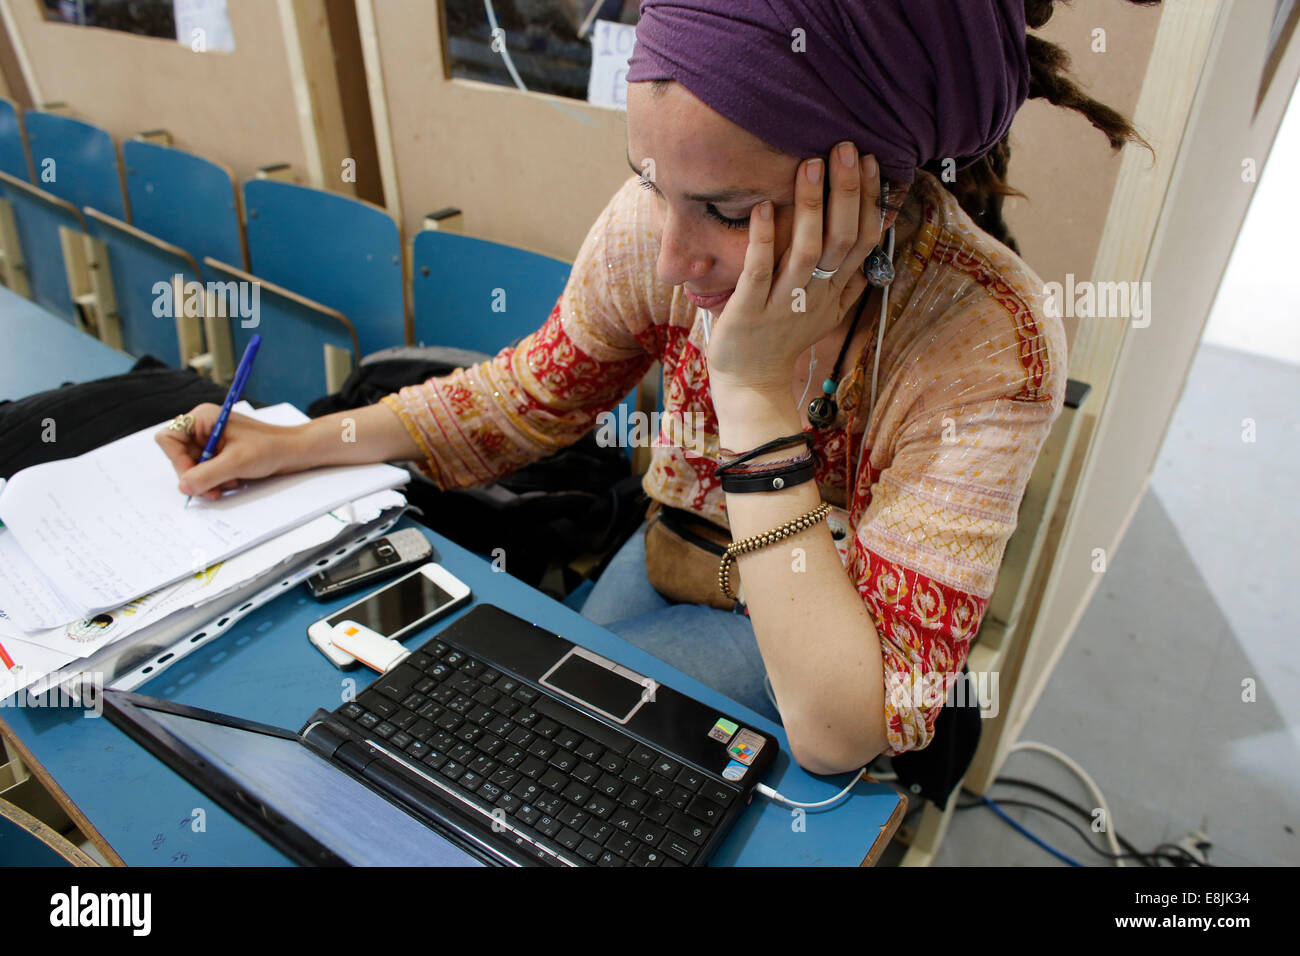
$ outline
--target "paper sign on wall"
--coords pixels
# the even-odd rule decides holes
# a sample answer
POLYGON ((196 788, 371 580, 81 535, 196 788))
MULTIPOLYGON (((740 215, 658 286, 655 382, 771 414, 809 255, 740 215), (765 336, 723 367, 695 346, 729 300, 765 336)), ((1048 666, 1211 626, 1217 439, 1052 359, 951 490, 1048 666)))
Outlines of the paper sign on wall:
POLYGON ((226 0, 173 0, 177 40, 195 52, 234 52, 235 45, 227 8, 226 0))
POLYGON ((610 108, 625 109, 626 105, 628 63, 635 43, 635 26, 597 19, 592 36, 592 64, 589 79, 588 100, 591 104, 610 108))

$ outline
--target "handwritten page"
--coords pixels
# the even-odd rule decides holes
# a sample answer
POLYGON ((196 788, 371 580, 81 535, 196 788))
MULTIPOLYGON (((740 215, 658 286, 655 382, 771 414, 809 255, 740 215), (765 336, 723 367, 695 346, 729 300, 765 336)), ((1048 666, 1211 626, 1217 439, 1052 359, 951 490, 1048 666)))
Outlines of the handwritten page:
MULTIPOLYGON (((336 538, 344 529, 373 521, 384 510, 403 507, 405 499, 395 491, 382 491, 321 516, 237 555, 115 609, 45 630, 26 632, 19 630, 0 608, 0 637, 21 637, 24 643, 44 648, 76 659, 90 656, 102 648, 177 612, 200 606, 223 596, 274 568, 291 562, 299 555, 336 538)), ((5 532, 0 529, 0 548, 4 547, 5 532)))
POLYGON ((12 532, 7 529, 0 529, 0 609, 7 607, 19 609, 13 620, 21 619, 23 629, 29 631, 53 627, 60 622, 73 620, 77 615, 77 608, 62 597, 51 581, 28 560, 12 532))
MULTIPOLYGON (((160 424, 75 458, 33 466, 12 476, 0 496, 0 518, 13 540, 0 551, 0 605, 24 631, 47 629, 120 606, 202 570, 354 500, 405 483, 409 478, 407 471, 387 465, 338 466, 253 481, 213 502, 197 498, 187 510, 172 466, 153 440, 160 424)), ((288 405, 248 413, 273 424, 291 424, 308 419, 288 405)))

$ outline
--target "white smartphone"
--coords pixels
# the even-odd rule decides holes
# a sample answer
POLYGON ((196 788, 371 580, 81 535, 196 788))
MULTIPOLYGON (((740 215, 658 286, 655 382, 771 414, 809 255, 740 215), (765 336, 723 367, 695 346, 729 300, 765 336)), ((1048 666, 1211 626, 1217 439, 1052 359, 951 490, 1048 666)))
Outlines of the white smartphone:
POLYGON ((385 637, 399 641, 417 629, 466 602, 471 596, 470 588, 440 565, 430 562, 406 574, 374 592, 313 623, 308 629, 309 640, 338 667, 350 666, 356 660, 331 644, 333 626, 343 621, 353 621, 385 637))

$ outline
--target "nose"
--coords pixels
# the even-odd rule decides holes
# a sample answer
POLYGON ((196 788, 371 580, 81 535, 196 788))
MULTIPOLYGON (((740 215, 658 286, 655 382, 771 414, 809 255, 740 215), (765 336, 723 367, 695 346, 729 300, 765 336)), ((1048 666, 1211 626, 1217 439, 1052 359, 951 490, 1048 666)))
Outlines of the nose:
POLYGON ((713 267, 715 260, 702 241, 704 237, 670 211, 666 214, 659 210, 653 221, 658 227, 660 249, 657 264, 657 271, 660 282, 667 285, 678 285, 695 280, 707 274, 713 267))

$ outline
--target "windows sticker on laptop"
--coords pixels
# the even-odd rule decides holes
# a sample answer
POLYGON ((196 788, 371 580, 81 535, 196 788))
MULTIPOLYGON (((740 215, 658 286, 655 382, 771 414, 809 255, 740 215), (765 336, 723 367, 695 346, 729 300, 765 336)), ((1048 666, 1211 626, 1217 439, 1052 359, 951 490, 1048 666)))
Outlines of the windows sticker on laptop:
POLYGON ((736 736, 726 751, 736 760, 746 765, 750 765, 761 749, 765 742, 763 737, 747 729, 742 729, 736 736))

